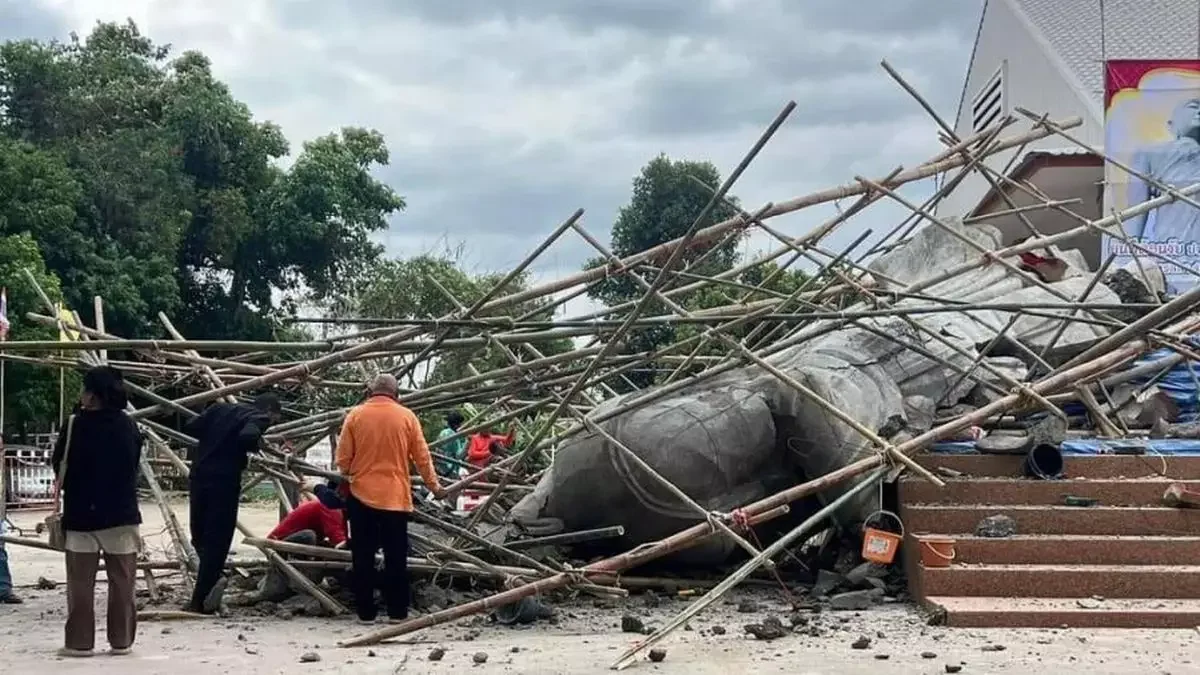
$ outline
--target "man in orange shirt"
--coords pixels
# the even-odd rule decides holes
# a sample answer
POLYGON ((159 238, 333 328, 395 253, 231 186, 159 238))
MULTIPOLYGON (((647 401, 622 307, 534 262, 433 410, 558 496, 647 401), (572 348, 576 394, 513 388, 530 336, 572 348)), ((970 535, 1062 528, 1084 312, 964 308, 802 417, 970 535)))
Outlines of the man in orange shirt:
POLYGON ((352 584, 358 618, 361 623, 373 623, 378 615, 374 600, 376 552, 382 547, 385 565, 383 587, 389 621, 398 622, 407 618, 410 592, 407 573, 408 521, 413 505, 410 465, 415 464, 428 489, 438 498, 444 497, 419 421, 414 413, 398 402, 398 381, 390 374, 379 374, 370 382, 368 399, 347 413, 337 445, 336 464, 349 483, 348 512, 351 530, 352 584))

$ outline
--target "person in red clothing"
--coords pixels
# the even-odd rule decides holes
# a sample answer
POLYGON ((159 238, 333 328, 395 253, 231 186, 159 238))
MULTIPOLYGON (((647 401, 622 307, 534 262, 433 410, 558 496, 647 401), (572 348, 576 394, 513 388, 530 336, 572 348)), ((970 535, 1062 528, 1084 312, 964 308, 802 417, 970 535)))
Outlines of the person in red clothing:
MULTIPOLYGON (((268 539, 312 546, 322 546, 342 549, 346 547, 348 539, 345 512, 346 504, 339 495, 334 480, 329 484, 316 486, 313 491, 316 498, 299 505, 289 514, 267 535, 268 539)), ((258 590, 250 595, 243 604, 252 604, 264 601, 278 602, 293 594, 290 582, 276 567, 272 566, 260 584, 258 590)), ((302 560, 303 556, 290 555, 285 552, 283 557, 302 560)), ((315 581, 320 581, 318 572, 309 576, 315 581)))
POLYGON ((515 429, 510 428, 507 434, 503 436, 491 433, 490 429, 485 429, 469 436, 466 454, 468 462, 479 468, 484 468, 498 456, 506 454, 515 441, 515 429))
POLYGON ((295 543, 342 548, 348 539, 344 511, 345 505, 332 486, 319 485, 313 490, 317 498, 306 502, 298 506, 280 522, 268 535, 268 539, 279 540, 295 543))

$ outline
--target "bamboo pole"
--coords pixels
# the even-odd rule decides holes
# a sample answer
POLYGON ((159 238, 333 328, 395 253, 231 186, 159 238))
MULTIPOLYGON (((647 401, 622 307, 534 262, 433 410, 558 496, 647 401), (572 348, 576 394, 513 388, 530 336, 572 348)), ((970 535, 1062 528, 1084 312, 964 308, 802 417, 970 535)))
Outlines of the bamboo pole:
MULTIPOLYGON (((594 268, 492 300, 482 309, 493 309, 512 305, 604 278, 608 271, 603 268, 594 268)), ((683 237, 654 247, 623 259, 623 264, 627 265, 664 258, 680 246, 699 246, 721 237, 730 229, 743 225, 740 218, 733 218, 698 231, 685 241, 683 237)), ((823 190, 775 204, 763 214, 762 220, 794 212, 815 205, 864 194, 868 191, 860 184, 856 182, 823 190)), ((942 161, 930 163, 902 172, 886 183, 891 187, 935 176, 963 165, 968 162, 960 156, 951 156, 942 161)), ((1054 135, 1051 129, 1040 127, 997 143, 991 150, 990 155, 1054 135)), ((1075 117, 1056 122, 1057 127, 1071 129, 1083 124, 1080 118, 1075 117)))
MULTIPOLYGON (((519 455, 514 467, 519 471, 527 457, 532 456, 529 449, 538 450, 537 443, 545 437, 557 419, 583 388, 589 377, 621 341, 630 328, 633 321, 644 312, 654 297, 653 293, 663 286, 668 278, 666 274, 659 274, 651 284, 651 290, 644 294, 625 321, 605 343, 601 351, 549 415, 547 419, 529 442, 529 448, 519 455)), ((724 182, 716 194, 707 202, 677 246, 671 249, 662 268, 670 271, 679 262, 691 241, 697 234, 708 215, 738 179, 795 108, 796 104, 790 100, 788 103, 724 182)), ((495 492, 472 512, 470 523, 475 524, 483 519, 494 502, 495 492)), ((760 210, 765 213, 771 207, 769 203, 760 210)), ((507 478, 502 476, 499 483, 504 484, 507 478)), ((737 221, 744 220, 738 215, 737 221)))
POLYGON ((637 654, 662 640, 670 633, 714 603, 758 568, 794 543, 801 543, 800 538, 811 533, 813 529, 851 499, 867 489, 876 486, 888 471, 884 468, 877 470, 864 480, 829 503, 754 557, 701 598, 674 617, 654 633, 625 652, 613 665, 613 669, 620 670, 632 665, 637 654))
MULTIPOLYGON (((369 645, 495 607, 510 604, 530 595, 559 588, 569 582, 569 577, 564 574, 535 582, 469 603, 412 619, 376 632, 341 642, 341 646, 348 647, 369 645)), ((653 544, 641 546, 620 556, 595 562, 576 572, 585 576, 592 571, 615 572, 648 562, 695 544, 698 539, 712 533, 705 522, 689 528, 653 544)), ((751 517, 823 490, 882 466, 884 462, 884 455, 875 455, 857 461, 816 479, 783 491, 745 507, 741 510, 751 517)), ((990 418, 1020 404, 1024 397, 1019 394, 1012 394, 938 426, 895 446, 897 452, 907 454, 990 418)), ((1031 386, 1045 396, 1087 376, 1133 357, 1149 348, 1149 343, 1143 339, 1134 339, 1091 361, 1047 377, 1031 386)), ((1178 334, 1200 327, 1200 320, 1189 320, 1172 325, 1167 331, 1178 334)))

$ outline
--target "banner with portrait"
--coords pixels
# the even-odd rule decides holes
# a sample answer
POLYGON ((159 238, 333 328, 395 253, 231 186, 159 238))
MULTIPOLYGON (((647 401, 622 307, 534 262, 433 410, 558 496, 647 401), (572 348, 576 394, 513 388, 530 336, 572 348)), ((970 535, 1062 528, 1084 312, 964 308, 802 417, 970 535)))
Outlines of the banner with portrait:
MULTIPOLYGON (((1111 60, 1105 63, 1105 153, 1131 171, 1111 162, 1106 163, 1105 188, 1105 216, 1162 195, 1167 188, 1183 188, 1200 182, 1200 60, 1111 60)), ((1105 255, 1115 255, 1114 268, 1132 263, 1136 258, 1144 264, 1158 264, 1165 272, 1168 292, 1176 295, 1196 285, 1198 279, 1185 268, 1200 269, 1200 209, 1181 201, 1174 201, 1123 221, 1124 237, 1105 236, 1102 244, 1105 255), (1146 250, 1140 250, 1129 243, 1136 242, 1146 250), (1145 251, 1152 251, 1163 257, 1156 258, 1145 251)))

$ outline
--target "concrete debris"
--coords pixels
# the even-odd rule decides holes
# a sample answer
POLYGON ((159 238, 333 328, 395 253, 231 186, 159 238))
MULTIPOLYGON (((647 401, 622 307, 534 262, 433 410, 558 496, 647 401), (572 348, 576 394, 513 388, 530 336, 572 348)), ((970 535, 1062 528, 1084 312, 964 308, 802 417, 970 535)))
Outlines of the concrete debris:
POLYGON ((754 639, 768 641, 782 638, 790 632, 777 617, 769 616, 764 619, 760 624, 749 624, 744 627, 745 632, 756 638, 754 639))
POLYGON ((872 589, 868 590, 854 591, 838 594, 829 599, 829 608, 836 611, 862 611, 868 609, 883 601, 884 593, 881 589, 872 589))
POLYGON ((632 615, 627 614, 622 616, 621 621, 621 630, 625 633, 634 633, 641 634, 645 632, 645 626, 642 620, 632 615))
POLYGON ((975 535, 980 537, 991 538, 1006 538, 1016 535, 1018 531, 1017 522, 1010 516, 999 514, 982 519, 977 526, 975 530, 975 535))

